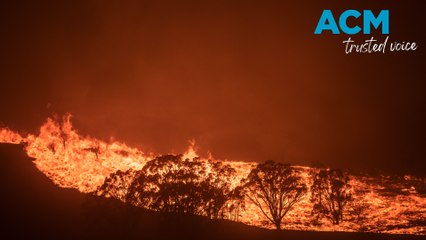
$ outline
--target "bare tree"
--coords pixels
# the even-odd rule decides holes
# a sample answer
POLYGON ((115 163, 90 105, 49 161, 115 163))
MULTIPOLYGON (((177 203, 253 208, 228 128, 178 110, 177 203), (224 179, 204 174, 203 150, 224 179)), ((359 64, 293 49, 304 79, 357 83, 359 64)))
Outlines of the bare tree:
POLYGON ((281 229, 281 222, 285 215, 293 208, 295 204, 299 202, 307 192, 307 188, 295 169, 286 164, 278 163, 269 160, 264 163, 258 164, 256 168, 252 169, 247 178, 243 180, 245 191, 246 189, 248 199, 256 205, 260 209, 263 214, 278 230, 281 229))
POLYGON ((321 170, 313 176, 313 183, 311 187, 311 200, 314 204, 313 208, 313 212, 318 214, 329 219, 333 224, 338 225, 343 219, 343 215, 346 207, 348 203, 352 200, 352 196, 350 192, 349 177, 340 170, 330 169, 324 169, 326 170, 321 170))

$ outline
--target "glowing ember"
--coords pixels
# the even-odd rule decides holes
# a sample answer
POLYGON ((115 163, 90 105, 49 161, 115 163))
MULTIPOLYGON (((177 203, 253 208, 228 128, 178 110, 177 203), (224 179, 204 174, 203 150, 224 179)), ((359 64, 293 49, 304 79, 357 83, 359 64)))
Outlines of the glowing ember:
MULTIPOLYGON (((29 135, 25 137, 6 128, 0 129, 0 143, 24 144, 28 155, 35 159, 34 163, 39 170, 45 174, 57 185, 67 188, 75 188, 84 193, 93 192, 104 183, 105 179, 113 173, 119 171, 140 170, 148 160, 154 159, 155 155, 145 153, 139 149, 130 147, 123 143, 117 142, 105 142, 94 138, 81 136, 73 128, 70 120, 72 115, 66 115, 62 119, 50 118, 41 126, 39 135, 29 135)), ((395 233, 426 234, 425 223, 426 209, 425 186, 425 180, 408 175, 397 179, 386 176, 371 177, 372 176, 351 176, 350 183, 354 197, 359 204, 346 214, 345 219, 352 219, 336 226, 323 219, 318 219, 311 214, 312 206, 310 200, 310 193, 286 215, 283 221, 283 227, 287 229, 316 230, 361 231, 369 231, 395 233)), ((237 219, 244 223, 269 228, 273 227, 265 218, 257 207, 247 200, 245 200, 245 209, 240 209, 238 217, 227 217, 233 220, 237 219)), ((236 176, 231 182, 232 187, 238 186, 256 164, 251 162, 241 162, 225 160, 223 162, 232 166, 236 171, 236 176)), ((307 187, 311 185, 311 173, 318 170, 312 168, 295 166, 299 171, 307 187)), ((182 157, 191 159, 199 157, 193 141, 182 157)), ((124 201, 123 192, 111 192, 105 195, 119 198, 124 201)), ((128 185, 130 179, 118 179, 116 184, 128 185)), ((211 156, 207 159, 200 159, 204 161, 212 160, 211 156)), ((116 187, 116 191, 120 191, 124 188, 116 187)))

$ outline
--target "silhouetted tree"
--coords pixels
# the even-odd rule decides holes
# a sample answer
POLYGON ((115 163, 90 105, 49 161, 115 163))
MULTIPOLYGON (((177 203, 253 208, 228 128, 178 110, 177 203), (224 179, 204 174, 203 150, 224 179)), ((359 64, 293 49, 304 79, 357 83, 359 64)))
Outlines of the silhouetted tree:
POLYGON ((245 209, 245 204, 244 197, 245 197, 244 193, 244 189, 242 186, 238 186, 232 190, 228 195, 228 201, 224 204, 226 204, 226 206, 222 208, 222 211, 223 215, 227 215, 226 218, 230 220, 237 221, 239 220, 240 212, 240 211, 245 209))
POLYGON ((188 159, 182 159, 182 155, 166 155, 155 158, 154 160, 147 162, 143 169, 138 174, 130 187, 128 196, 131 201, 142 205, 150 209, 163 212, 176 213, 182 213, 199 214, 198 209, 201 199, 200 173, 204 173, 206 171, 198 161, 191 161, 188 159))
POLYGON ((338 225, 343 219, 343 215, 346 207, 348 203, 352 200, 352 196, 350 190, 349 180, 348 176, 341 171, 333 169, 332 170, 327 169, 321 170, 317 173, 313 175, 313 183, 311 187, 311 200, 314 204, 313 209, 313 213, 319 214, 319 216, 325 217, 330 220, 333 224, 338 225))
POLYGON ((223 218, 223 216, 219 216, 219 214, 223 208, 226 202, 235 196, 232 191, 231 186, 232 181, 235 176, 236 172, 231 166, 221 163, 223 162, 210 160, 207 165, 210 166, 210 170, 205 179, 202 183, 202 189, 204 202, 203 207, 204 207, 204 211, 209 218, 223 218))
POLYGON ((367 219, 366 216, 367 211, 370 207, 370 204, 364 199, 360 198, 353 201, 351 201, 351 206, 349 211, 351 216, 351 221, 359 225, 359 231, 364 231, 365 227, 365 223, 367 219))
POLYGON ((197 215, 205 215, 211 218, 218 218, 220 211, 231 196, 231 180, 236 171, 229 166, 216 161, 204 161, 197 158, 191 159, 185 159, 180 155, 164 155, 156 158, 146 163, 143 169, 136 174, 134 179, 131 184, 126 198, 128 202, 153 210, 171 213, 185 213, 197 215))
POLYGON ((347 219, 348 220, 354 223, 358 224, 359 228, 358 230, 361 231, 365 231, 365 224, 367 220, 367 212, 370 207, 370 205, 366 197, 365 196, 370 193, 371 189, 367 188, 354 188, 351 193, 352 197, 349 203, 348 204, 348 208, 347 212, 349 213, 347 219))
POLYGON ((132 170, 122 171, 118 170, 118 171, 111 174, 105 179, 103 184, 99 187, 97 189, 95 193, 98 196, 108 197, 106 198, 112 197, 118 199, 122 201, 126 201, 127 192, 136 174, 136 170, 132 170))
POLYGON ((254 203, 261 211, 268 220, 275 225, 278 230, 281 229, 281 222, 284 217, 293 207, 296 203, 300 201, 307 192, 307 188, 295 169, 286 164, 278 163, 269 160, 264 163, 258 164, 256 168, 252 169, 247 178, 243 180, 245 191, 246 189, 248 199, 254 203))

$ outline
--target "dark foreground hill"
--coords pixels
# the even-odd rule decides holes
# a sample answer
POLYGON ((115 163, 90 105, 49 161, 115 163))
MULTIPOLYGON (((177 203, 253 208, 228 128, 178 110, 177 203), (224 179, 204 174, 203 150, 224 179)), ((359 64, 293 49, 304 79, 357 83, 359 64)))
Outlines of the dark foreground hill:
POLYGON ((367 233, 318 232, 298 231, 283 231, 279 232, 250 226, 239 223, 222 220, 212 220, 202 217, 166 215, 134 208, 117 201, 92 196, 80 193, 76 190, 59 188, 50 181, 46 176, 36 169, 31 159, 26 156, 20 145, 0 144, 0 221, 0 239, 231 239, 235 240, 250 239, 301 239, 306 240, 313 239, 317 240, 326 239, 369 239, 373 240, 412 239, 426 239, 425 236, 379 234, 367 233))

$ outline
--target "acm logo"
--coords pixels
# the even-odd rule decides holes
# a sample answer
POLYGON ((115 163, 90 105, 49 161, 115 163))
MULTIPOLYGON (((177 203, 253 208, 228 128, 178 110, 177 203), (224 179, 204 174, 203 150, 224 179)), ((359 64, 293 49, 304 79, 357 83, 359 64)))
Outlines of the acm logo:
POLYGON ((322 34, 323 31, 331 31, 332 34, 340 34, 341 30, 343 33, 351 35, 360 33, 362 31, 363 34, 371 34, 371 27, 377 29, 381 26, 381 34, 389 34, 389 10, 381 10, 379 14, 376 17, 371 10, 364 10, 362 13, 356 10, 351 9, 343 12, 338 19, 337 23, 335 19, 331 10, 324 10, 319 20, 315 30, 313 34, 322 34), (348 18, 353 18, 357 19, 361 17, 361 14, 363 18, 363 22, 362 26, 354 25, 356 26, 348 26, 347 22, 348 18))

